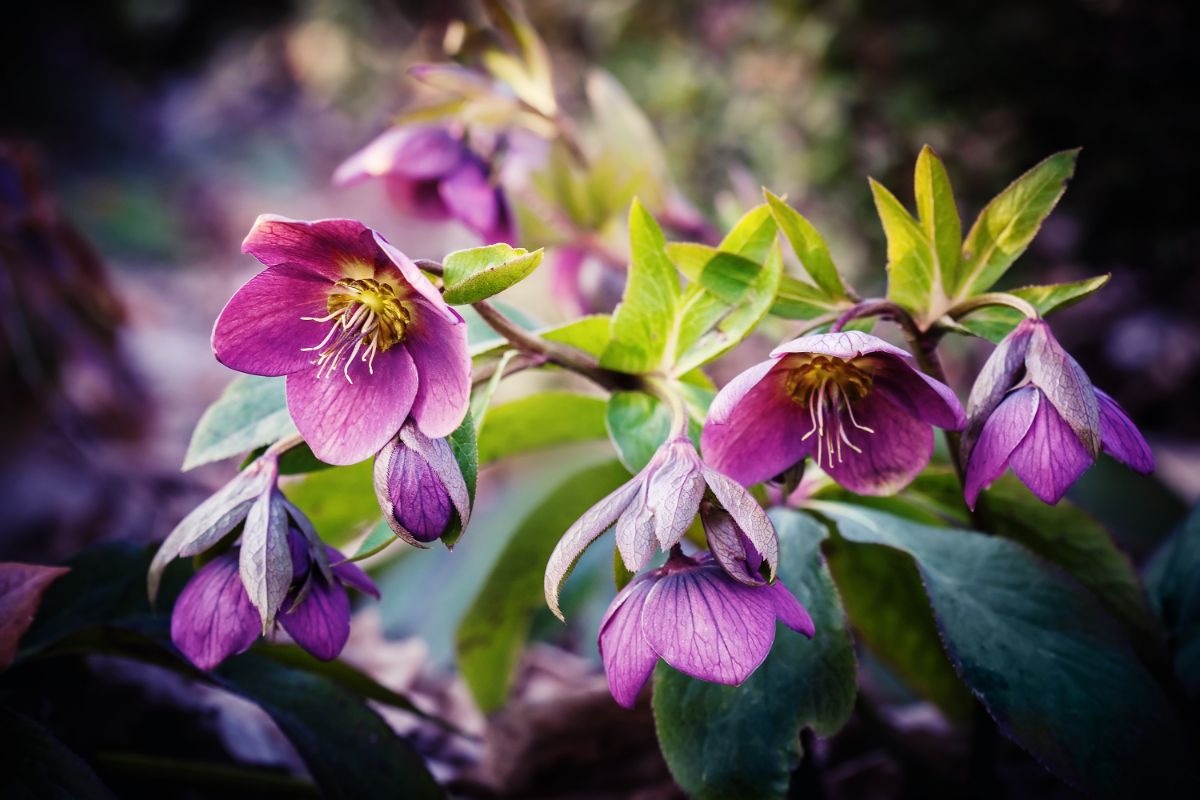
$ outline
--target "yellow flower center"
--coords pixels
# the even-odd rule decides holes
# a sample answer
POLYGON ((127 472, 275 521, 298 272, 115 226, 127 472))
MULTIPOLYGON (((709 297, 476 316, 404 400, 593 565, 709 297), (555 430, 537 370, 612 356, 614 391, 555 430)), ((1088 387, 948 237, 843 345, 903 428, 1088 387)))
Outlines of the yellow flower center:
POLYGON ((373 374, 373 363, 376 355, 403 341, 412 318, 408 308, 397 296, 392 285, 369 278, 346 278, 336 282, 335 287, 341 290, 330 294, 327 301, 327 314, 322 317, 303 317, 302 319, 319 323, 330 323, 330 327, 324 339, 316 345, 302 350, 320 353, 313 363, 318 366, 318 377, 328 377, 342 364, 342 371, 347 381, 352 382, 350 367, 357 360, 367 364, 369 373, 373 374))
POLYGON ((844 463, 843 445, 859 455, 863 451, 852 442, 847 433, 848 426, 871 435, 874 429, 861 425, 854 416, 853 406, 869 394, 873 385, 873 377, 868 362, 857 363, 823 355, 793 357, 796 363, 790 370, 786 379, 786 388, 793 401, 809 412, 812 427, 802 438, 802 442, 815 435, 817 439, 816 463, 821 466, 823 452, 829 468, 833 468, 835 455, 838 464, 844 463))

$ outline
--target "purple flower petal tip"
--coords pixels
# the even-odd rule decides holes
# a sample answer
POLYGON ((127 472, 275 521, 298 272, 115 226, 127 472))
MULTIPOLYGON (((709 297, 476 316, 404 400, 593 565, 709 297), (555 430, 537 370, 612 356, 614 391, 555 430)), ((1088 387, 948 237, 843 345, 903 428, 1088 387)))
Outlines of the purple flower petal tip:
POLYGON ((197 572, 184 588, 173 609, 171 621, 171 638, 176 647, 196 666, 203 670, 212 670, 229 657, 249 649, 261 632, 260 616, 243 587, 239 573, 237 553, 218 556, 197 572))

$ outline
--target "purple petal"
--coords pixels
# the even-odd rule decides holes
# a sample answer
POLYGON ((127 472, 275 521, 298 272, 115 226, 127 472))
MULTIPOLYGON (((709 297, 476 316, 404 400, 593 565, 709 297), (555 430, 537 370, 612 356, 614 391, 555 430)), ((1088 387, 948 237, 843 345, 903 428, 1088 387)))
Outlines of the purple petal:
POLYGON ((214 325, 211 342, 213 352, 218 361, 235 370, 255 375, 278 376, 310 368, 315 355, 302 349, 319 343, 328 328, 303 318, 326 316, 328 296, 333 286, 328 279, 297 266, 280 265, 270 267, 257 275, 240 288, 227 303, 214 325))
POLYGON ((242 245, 242 252, 250 254, 267 266, 290 264, 300 269, 333 281, 346 277, 371 277, 379 266, 386 266, 386 260, 375 245, 373 232, 359 221, 348 219, 329 219, 313 221, 298 221, 275 215, 260 215, 242 245))
POLYGON ((962 437, 961 450, 964 459, 969 459, 973 447, 989 417, 1020 378, 1025 362, 1033 329, 1033 322, 1027 319, 1022 321, 992 352, 976 378, 969 394, 967 408, 969 420, 962 437))
POLYGON ((261 629, 259 616, 240 581, 237 552, 230 552, 215 558, 196 573, 185 586, 176 603, 171 617, 171 639, 176 646, 194 665, 203 670, 212 670, 228 657, 246 651, 258 637, 261 629))
POLYGON ((340 371, 319 378, 316 368, 291 374, 287 377, 286 388, 288 407, 298 430, 320 460, 336 465, 354 464, 374 455, 395 435, 407 417, 417 390, 417 370, 405 346, 397 345, 375 357, 373 375, 361 368, 355 370, 353 383, 348 382, 340 371))
POLYGON ((1133 422, 1117 402, 1104 392, 1096 389, 1096 395, 1099 406, 1101 431, 1103 450, 1120 462, 1143 474, 1148 474, 1154 471, 1154 458, 1149 446, 1133 422))
POLYGON ((1067 424, 1043 395, 1038 405, 1036 416, 1026 435, 1012 452, 1008 463, 1013 471, 1040 499, 1049 504, 1056 504, 1069 488, 1093 462, 1094 458, 1079 440, 1071 426, 1067 424))
POLYGON ((646 502, 654 515, 654 533, 662 549, 666 551, 680 540, 696 516, 705 488, 700 459, 690 439, 684 437, 663 443, 652 462, 662 461, 647 471, 646 502))
POLYGON ((465 152, 462 142, 445 129, 436 127, 406 128, 397 127, 387 130, 341 164, 334 173, 334 183, 340 186, 347 186, 372 177, 397 175, 412 179, 432 179, 447 174, 460 162, 465 152))
POLYGON ((375 598, 380 599, 380 592, 373 580, 355 563, 347 561, 341 552, 330 546, 326 545, 327 557, 332 566, 332 574, 344 585, 375 598))
POLYGON ((404 282, 424 300, 426 307, 418 310, 431 310, 444 318, 447 322, 457 324, 463 322, 462 318, 444 302, 441 294, 420 269, 403 253, 392 245, 379 234, 375 234, 375 242, 382 253, 388 260, 390 266, 399 272, 404 282))
POLYGON ((558 605, 558 594, 561 586, 579 558, 589 545, 609 528, 628 507, 642 486, 641 474, 639 474, 597 503, 574 522, 559 541, 549 559, 544 578, 544 590, 547 604, 552 612, 562 621, 563 617, 558 605))
POLYGON ((439 193, 451 215, 478 234, 493 231, 499 220, 501 211, 496 188, 490 181, 485 165, 478 159, 472 157, 461 164, 439 184, 439 193))
POLYGON ((390 176, 385 179, 385 188, 390 199, 401 214, 415 219, 438 222, 447 220, 451 218, 450 212, 441 197, 438 180, 416 180, 395 176, 390 176))
POLYGON ((895 358, 880 358, 874 377, 874 390, 883 393, 897 406, 915 418, 947 430, 961 430, 966 424, 966 415, 957 397, 951 388, 895 358))
POLYGON ((1041 392, 1033 387, 1026 387, 1010 393, 996 408, 984 425, 967 464, 964 494, 967 505, 973 510, 980 491, 1002 475, 1008 467, 1012 453, 1025 437, 1033 423, 1042 399, 1041 392))
POLYGON ((288 533, 288 543, 292 566, 292 582, 301 581, 308 573, 312 565, 312 559, 309 552, 309 544, 302 534, 293 527, 288 533))
POLYGON ((770 354, 774 359, 787 354, 819 354, 847 360, 851 360, 872 353, 881 353, 909 360, 913 359, 911 354, 875 336, 859 331, 843 331, 835 333, 816 334, 800 337, 777 346, 770 354))
POLYGON ((793 630, 811 639, 815 633, 815 627, 810 615, 801 603, 783 583, 777 580, 765 589, 770 592, 778 620, 793 630))
POLYGON ((842 410, 840 422, 848 439, 863 451, 858 453, 844 445, 841 452, 842 460, 826 452, 821 454, 824 462, 818 465, 840 485, 857 493, 869 495, 889 495, 905 487, 928 464, 933 448, 933 434, 929 423, 916 419, 894 404, 884 393, 873 391, 852 407, 858 425, 872 429, 873 433, 860 430, 853 425, 847 413, 842 410))
POLYGON ((451 520, 453 508, 448 491, 428 460, 408 445, 398 436, 387 443, 377 456, 375 463, 375 489, 385 519, 395 534, 409 543, 419 547, 440 537, 446 530, 451 520))
POLYGON ((750 586, 759 586, 766 583, 759 573, 762 559, 728 512, 708 502, 701 505, 701 517, 710 553, 725 573, 738 582, 750 586))
POLYGON ((461 469, 449 441, 444 438, 431 439, 421 433, 417 426, 406 424, 401 430, 399 437, 402 443, 423 458, 430 466, 433 472, 445 489, 454 508, 458 514, 461 526, 464 530, 470 521, 471 505, 470 493, 461 469))
POLYGON ((337 657, 345 646, 350 631, 350 603, 345 589, 338 583, 331 584, 318 574, 312 574, 308 590, 298 605, 278 617, 278 621, 297 644, 316 658, 323 660, 330 660, 337 657))
POLYGON ((1027 374, 1031 382, 1040 389, 1061 418, 1073 429, 1080 442, 1093 457, 1099 454, 1101 447, 1101 436, 1098 404, 1093 386, 1080 365, 1059 345, 1046 322, 1036 321, 1033 326, 1026 363, 1027 374))
POLYGON ((775 634, 776 609, 769 589, 744 586, 727 577, 716 565, 710 564, 667 574, 655 582, 645 601, 641 617, 642 631, 649 645, 674 668, 702 680, 731 685, 740 684, 759 666, 769 653, 775 634))
POLYGON ((769 576, 773 578, 776 573, 778 558, 778 540, 774 527, 761 505, 737 482, 716 471, 706 467, 704 471, 705 480, 715 496, 729 514, 741 533, 753 546, 758 556, 768 564, 769 576))
POLYGON ((467 413, 470 402, 472 361, 468 351, 467 330, 464 320, 451 310, 457 321, 449 322, 438 310, 419 300, 415 305, 412 323, 408 329, 406 344, 415 363, 419 378, 411 414, 422 434, 433 439, 449 436, 461 424, 467 413))
POLYGON ((646 597, 655 584, 649 575, 643 575, 628 584, 616 597, 607 610, 599 628, 598 644, 611 694, 618 703, 627 708, 633 708, 642 687, 649 678, 658 659, 657 655, 647 642, 641 631, 641 616, 646 597))
POLYGON ((648 473, 644 470, 638 475, 644 479, 639 484, 637 492, 628 508, 617 519, 615 529, 615 545, 628 571, 636 573, 645 567, 656 550, 655 527, 655 516, 647 500, 648 488, 648 473))
POLYGON ((807 456, 811 449, 812 441, 801 441, 807 429, 808 414, 791 399, 786 387, 788 371, 786 361, 763 361, 737 376, 719 391, 710 407, 701 438, 704 460, 716 470, 747 486, 775 477, 807 456))

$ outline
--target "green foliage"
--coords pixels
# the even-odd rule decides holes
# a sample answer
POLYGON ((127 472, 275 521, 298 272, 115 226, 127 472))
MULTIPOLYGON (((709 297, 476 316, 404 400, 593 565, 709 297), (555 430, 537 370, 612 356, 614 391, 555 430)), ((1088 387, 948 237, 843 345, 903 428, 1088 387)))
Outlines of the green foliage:
POLYGON ((925 234, 934 262, 934 280, 943 287, 946 294, 952 294, 960 281, 959 271, 961 236, 961 224, 948 175, 943 164, 927 144, 919 154, 915 171, 914 189, 919 223, 925 234))
POLYGON ((668 437, 671 425, 671 414, 669 408, 658 399, 642 392, 616 392, 611 395, 607 404, 605 419, 607 430, 622 463, 631 473, 636 473, 648 464, 657 449, 668 437))
POLYGON ((764 191, 772 217, 789 242, 801 265, 815 283, 816 296, 830 303, 847 300, 849 294, 831 256, 827 244, 811 223, 777 196, 768 191, 764 191))
POLYGON ((1200 506, 1196 506, 1173 536, 1156 554, 1145 570, 1146 583, 1153 603, 1166 629, 1168 642, 1176 676, 1194 705, 1200 697, 1200 506))
POLYGON ((115 798, 87 763, 58 740, 51 732, 24 716, 0 706, 0 752, 4 753, 4 765, 0 773, 0 795, 9 798, 36 798, 40 800, 111 800, 115 798))
POLYGON ((184 470, 245 453, 296 433, 296 429, 287 410, 284 379, 242 375, 234 379, 218 399, 203 413, 193 433, 183 464, 184 470))
POLYGON ((284 493, 307 516, 323 539, 335 547, 342 547, 357 537, 380 516, 373 480, 373 459, 348 466, 336 467, 308 474, 295 482, 283 486, 284 493))
POLYGON ((544 606, 543 574, 548 558, 561 535, 583 512, 629 478, 625 469, 615 462, 608 462, 568 475, 547 498, 527 515, 510 539, 459 625, 456 638, 459 669, 476 702, 485 713, 500 707, 506 699, 517 662, 528 635, 533 614, 544 606))
POLYGON ((660 663, 655 671, 653 703, 660 744, 674 778, 689 795, 704 800, 720 798, 782 798, 786 795, 800 728, 807 726, 824 737, 836 733, 849 718, 857 692, 855 659, 839 596, 821 558, 820 545, 827 535, 823 527, 805 515, 786 509, 771 513, 780 537, 779 579, 796 595, 812 616, 816 631, 813 641, 778 624, 775 646, 763 664, 740 687, 724 686, 695 680, 660 663))
POLYGON ((870 184, 877 210, 887 238, 888 298, 911 312, 923 327, 940 315, 947 304, 935 255, 926 230, 904 207, 892 193, 876 181, 871 180, 870 184))
POLYGON ((604 399, 575 393, 554 391, 535 394, 493 407, 489 412, 479 433, 478 448, 478 463, 484 466, 505 457, 553 445, 605 438, 606 432, 605 414, 606 404, 604 399))
POLYGON ((452 252, 443 260, 445 290, 444 295, 446 302, 455 305, 469 304, 486 299, 506 289, 530 275, 541 262, 544 252, 540 249, 531 252, 502 243, 452 252))
POLYGON ((949 654, 966 683, 977 694, 1004 731, 1062 779, 1094 796, 1118 798, 1150 793, 1185 796, 1198 783, 1187 735, 1168 696, 1136 655, 1119 626, 1090 592, 1015 542, 1005 538, 924 525, 862 507, 816 501, 812 509, 834 520, 842 537, 854 542, 886 546, 909 554, 917 565, 949 654))
MULTIPOLYGON (((1075 304, 1103 288, 1112 276, 1107 274, 1072 282, 1017 288, 1008 292, 1028 301, 1044 316, 1075 304)), ((960 321, 963 326, 977 335, 998 343, 1023 319, 1023 315, 1015 309, 1007 306, 986 306, 975 311, 960 321)))

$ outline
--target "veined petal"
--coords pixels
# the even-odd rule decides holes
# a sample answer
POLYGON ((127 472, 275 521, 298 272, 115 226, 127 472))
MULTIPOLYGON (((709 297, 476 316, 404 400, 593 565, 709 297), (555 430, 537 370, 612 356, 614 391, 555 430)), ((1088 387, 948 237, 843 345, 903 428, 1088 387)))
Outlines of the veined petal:
POLYGON ((370 277, 377 268, 387 262, 374 244, 374 232, 355 219, 328 219, 312 221, 298 221, 275 215, 260 215, 242 245, 242 252, 252 255, 266 266, 289 264, 302 271, 333 281, 346 277, 370 277))
POLYGON ((240 579, 237 552, 230 552, 213 559, 196 573, 185 586, 174 607, 171 619, 171 638, 176 647, 196 666, 204 671, 213 669, 230 656, 243 652, 253 644, 261 632, 259 614, 250 601, 240 579))
POLYGON ((616 702, 629 709, 634 706, 641 689, 649 678, 658 659, 657 655, 647 642, 641 631, 641 616, 646 597, 655 583, 649 575, 641 575, 621 590, 610 605, 599 627, 598 644, 610 691, 616 702))
POLYGON ((544 589, 547 605, 558 618, 565 621, 558 605, 558 592, 579 558, 589 545, 609 528, 628 507, 643 483, 639 474, 597 503, 574 522, 557 544, 548 561, 544 579, 544 589))
POLYGON ((964 495, 967 504, 973 511, 980 491, 1002 475, 1008 467, 1012 453, 1029 432, 1042 402, 1042 393, 1034 387, 1026 387, 1012 392, 998 405, 984 425, 967 465, 964 495))
POLYGON ((350 625, 350 604, 346 591, 340 583, 329 583, 318 574, 312 574, 308 589, 298 604, 278 617, 279 622, 298 645, 315 657, 321 660, 330 660, 338 656, 348 640, 350 625))
POLYGON ((680 540, 696 516, 705 488, 700 459, 691 441, 685 437, 662 444, 652 463, 654 466, 646 470, 647 476, 646 502, 654 517, 654 533, 663 551, 667 550, 680 540))
POLYGON ((1094 388, 1081 366, 1058 343, 1046 323, 1039 321, 1033 326, 1026 363, 1027 373, 1031 382, 1041 390, 1060 418, 1069 425, 1084 448, 1093 458, 1099 454, 1101 447, 1101 436, 1098 405, 1094 388))
POLYGON ((898 407, 917 419, 947 430, 960 430, 966 425, 967 419, 959 400, 950 387, 915 369, 898 358, 879 359, 879 369, 875 372, 873 390, 884 394, 898 407))
POLYGON ((641 617, 643 634, 654 651, 676 669, 702 680, 731 685, 740 684, 759 666, 769 653, 775 634, 776 612, 770 589, 746 587, 727 577, 716 565, 709 564, 664 575, 655 582, 645 601, 641 617))
POLYGON ((741 533, 753 546, 760 558, 767 563, 769 577, 773 580, 777 569, 779 549, 777 534, 768 516, 762 507, 740 484, 715 470, 704 467, 704 477, 713 494, 729 514, 741 533))
POLYGON ((398 175, 413 179, 433 179, 448 173, 462 160, 465 150, 463 143, 443 127, 394 127, 384 132, 341 164, 334 173, 334 184, 341 186, 352 185, 368 178, 394 175, 398 175))
POLYGON ((655 525, 655 516, 647 501, 648 488, 644 480, 629 507, 617 520, 615 528, 615 545, 627 569, 635 573, 643 569, 649 562, 656 550, 655 525))
POLYGON ((804 441, 808 419, 807 413, 792 400, 786 389, 787 367, 776 361, 764 361, 739 374, 717 394, 711 406, 701 437, 704 460, 716 470, 747 486, 772 478, 804 459, 811 451, 813 440, 804 441))
POLYGON ((374 469, 376 495, 385 519, 398 537, 417 547, 425 547, 425 543, 434 541, 446 531, 451 519, 452 505, 449 493, 430 463, 423 455, 405 442, 402 433, 386 444, 376 457, 374 469))
POLYGON ((705 532, 710 554, 727 575, 740 583, 750 586, 759 586, 767 583, 758 572, 763 560, 727 511, 705 501, 701 507, 701 518, 705 532))
POLYGON ((356 365, 353 384, 339 371, 319 378, 316 368, 290 374, 285 382, 289 410, 299 431, 319 459, 333 465, 345 465, 359 462, 375 454, 393 437, 407 418, 417 391, 418 376, 416 368, 406 346, 397 345, 375 357, 373 375, 356 365))
POLYGON ((1154 458, 1149 446, 1133 422, 1116 401, 1104 392, 1096 389, 1096 395, 1099 406, 1102 442, 1103 450, 1120 462, 1143 474, 1148 474, 1154 471, 1154 458))
POLYGON ((211 337, 212 350, 218 361, 235 370, 255 375, 278 376, 309 368, 314 360, 314 354, 303 349, 319 343, 324 333, 324 327, 304 318, 326 316, 328 296, 334 285, 328 278, 298 266, 282 264, 269 267, 242 286, 228 302, 216 320, 211 337))
POLYGON ((818 354, 848 360, 874 353, 886 354, 907 360, 912 360, 911 354, 875 336, 859 331, 843 331, 839 332, 808 335, 783 343, 770 352, 771 357, 778 358, 787 354, 818 354))
POLYGON ((1056 504, 1071 486, 1093 462, 1094 458, 1079 440, 1071 426, 1060 417, 1054 406, 1043 398, 1038 406, 1037 413, 1026 435, 1012 452, 1008 463, 1013 471, 1040 499, 1049 504, 1056 504))
POLYGON ((464 531, 469 522, 471 512, 469 491, 460 466, 454 455, 453 449, 445 438, 429 438, 419 430, 417 426, 407 425, 401 430, 400 439, 404 444, 418 454, 429 464, 435 475, 445 489, 458 515, 462 527, 464 531))
POLYGON ((973 447, 989 417, 1017 382, 1024 367, 1033 328, 1032 320, 1024 320, 997 345, 983 366, 971 389, 967 404, 968 424, 963 433, 961 446, 963 460, 969 460, 973 447))
POLYGON ((292 580, 292 567, 288 535, 289 529, 287 513, 282 504, 273 501, 278 490, 273 489, 258 498, 251 507, 243 530, 239 555, 239 568, 242 584, 252 603, 258 610, 264 634, 269 629, 287 596, 292 580))
POLYGON ((821 467, 840 485, 857 493, 869 495, 889 495, 905 487, 928 464, 933 448, 933 434, 929 424, 910 415, 893 403, 884 393, 873 391, 852 407, 858 426, 873 429, 869 434, 853 425, 846 412, 842 412, 842 429, 848 437, 862 452, 856 452, 843 444, 842 461, 824 452, 821 467))
POLYGON ((418 300, 406 343, 420 377, 411 412, 417 426, 425 436, 435 439, 448 436, 461 424, 466 415, 470 402, 472 364, 468 348, 466 324, 454 309, 448 309, 457 321, 451 322, 438 310, 418 300))
POLYGON ((500 216, 500 210, 496 188, 490 182, 485 165, 477 158, 469 157, 439 183, 439 193, 451 215, 477 234, 482 234, 495 228, 500 216))

